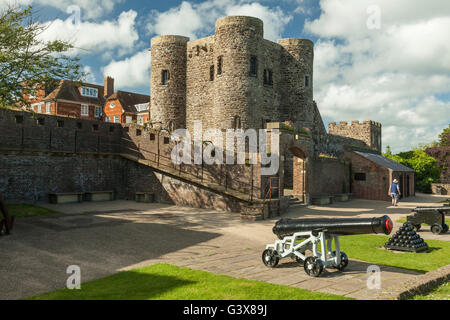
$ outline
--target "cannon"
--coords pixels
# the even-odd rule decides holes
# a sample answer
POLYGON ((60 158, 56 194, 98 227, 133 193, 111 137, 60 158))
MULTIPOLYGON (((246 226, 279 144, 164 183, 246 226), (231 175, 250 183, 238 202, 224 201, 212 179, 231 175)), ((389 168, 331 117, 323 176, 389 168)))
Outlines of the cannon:
POLYGON ((324 268, 332 267, 342 271, 347 267, 349 261, 347 255, 340 250, 340 244, 339 237, 347 235, 374 234, 384 234, 389 235, 393 229, 393 221, 387 216, 379 218, 326 219, 283 219, 277 222, 273 229, 274 234, 280 238, 273 244, 267 245, 262 257, 262 261, 266 267, 275 268, 281 259, 288 258, 295 260, 304 267, 305 273, 312 277, 319 277, 323 272, 324 268), (313 256, 306 257, 306 250, 312 250, 313 256), (333 240, 335 245, 335 251, 332 250, 333 240))
POLYGON ((3 197, 0 193, 0 211, 3 215, 3 219, 0 219, 0 237, 4 232, 4 234, 9 235, 12 230, 14 223, 14 218, 16 217, 10 217, 7 210, 6 205, 4 201, 3 197))
POLYGON ((412 210, 413 214, 407 217, 407 222, 414 226, 418 232, 421 228, 422 224, 427 224, 431 226, 431 232, 434 234, 443 234, 449 232, 449 226, 445 222, 445 216, 450 214, 450 206, 442 206, 440 207, 418 207, 412 210))

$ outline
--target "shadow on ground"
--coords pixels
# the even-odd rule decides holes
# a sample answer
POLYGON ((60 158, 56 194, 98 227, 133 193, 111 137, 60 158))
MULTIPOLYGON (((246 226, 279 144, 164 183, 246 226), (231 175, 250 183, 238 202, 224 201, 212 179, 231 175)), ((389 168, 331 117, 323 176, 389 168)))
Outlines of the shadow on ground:
POLYGON ((82 283, 110 275, 128 266, 144 261, 157 258, 168 253, 174 252, 209 241, 220 236, 218 233, 190 230, 177 226, 153 223, 151 217, 147 217, 145 223, 117 216, 113 218, 93 215, 67 216, 22 219, 18 219, 14 232, 11 236, 0 238, 0 299, 17 299, 32 296, 41 293, 64 288, 68 277, 66 271, 69 266, 74 265, 81 267, 82 283))

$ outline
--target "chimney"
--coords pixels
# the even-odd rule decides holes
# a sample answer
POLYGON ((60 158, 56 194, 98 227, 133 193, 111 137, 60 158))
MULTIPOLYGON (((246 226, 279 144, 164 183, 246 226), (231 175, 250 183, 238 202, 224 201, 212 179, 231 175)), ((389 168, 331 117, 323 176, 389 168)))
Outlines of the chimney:
POLYGON ((108 76, 104 78, 104 92, 105 98, 107 98, 111 96, 114 92, 114 80, 112 77, 108 76))

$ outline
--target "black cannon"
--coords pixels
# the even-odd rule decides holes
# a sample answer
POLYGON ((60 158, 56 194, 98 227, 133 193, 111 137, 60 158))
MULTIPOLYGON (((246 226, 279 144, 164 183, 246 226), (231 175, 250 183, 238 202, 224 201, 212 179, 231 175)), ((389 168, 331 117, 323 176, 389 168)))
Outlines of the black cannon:
POLYGON ((445 216, 450 214, 450 206, 443 206, 441 207, 417 207, 416 209, 412 210, 413 214, 407 217, 407 222, 411 224, 419 231, 421 228, 422 224, 427 224, 431 226, 431 232, 434 234, 441 234, 449 232, 449 226, 445 222, 445 216))
POLYGON ((4 201, 3 197, 0 193, 0 211, 3 215, 3 219, 0 219, 0 236, 4 233, 8 236, 12 230, 14 223, 14 218, 16 217, 10 217, 7 210, 6 205, 4 201))
POLYGON ((340 251, 339 236, 348 235, 371 234, 384 234, 388 235, 392 232, 393 226, 393 221, 387 216, 379 218, 326 219, 283 219, 277 222, 273 230, 274 234, 280 239, 273 244, 268 245, 262 256, 263 262, 266 266, 272 268, 277 266, 280 259, 289 257, 296 260, 303 266, 306 273, 313 277, 319 277, 326 267, 332 267, 342 270, 348 265, 348 258, 346 254, 340 251), (308 249, 313 251, 313 256, 307 258, 305 254, 308 249), (334 239, 335 245, 335 251, 332 250, 332 243, 334 239))

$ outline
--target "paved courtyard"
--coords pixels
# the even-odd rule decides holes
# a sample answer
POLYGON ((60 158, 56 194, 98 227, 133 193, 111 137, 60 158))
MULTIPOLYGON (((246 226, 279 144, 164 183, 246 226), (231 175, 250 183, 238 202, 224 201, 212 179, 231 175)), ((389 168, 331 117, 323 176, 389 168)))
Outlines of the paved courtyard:
MULTIPOLYGON (((318 279, 309 278, 295 261, 283 260, 277 269, 268 269, 261 263, 261 254, 267 244, 276 240, 271 230, 277 219, 255 222, 243 222, 238 215, 158 204, 142 204, 126 201, 61 205, 40 204, 62 213, 56 216, 22 219, 18 220, 12 236, 0 238, 0 299, 18 299, 65 287, 67 276, 66 271, 68 266, 77 265, 81 267, 83 283, 121 271, 163 262, 235 277, 263 281, 311 290, 342 295, 359 299, 373 299, 419 274, 414 272, 391 267, 382 266, 382 290, 368 290, 366 284, 368 263, 351 259, 348 268, 343 272, 328 270, 318 279)), ((394 221, 406 216, 418 205, 436 205, 444 199, 437 196, 419 195, 401 202, 399 207, 390 207, 388 203, 373 201, 359 200, 322 207, 295 208, 284 217, 298 218, 303 217, 376 217, 388 214, 394 221)), ((420 235, 425 239, 450 240, 450 234, 435 236, 426 228, 420 235)), ((396 224, 397 229, 402 224, 396 224)))

